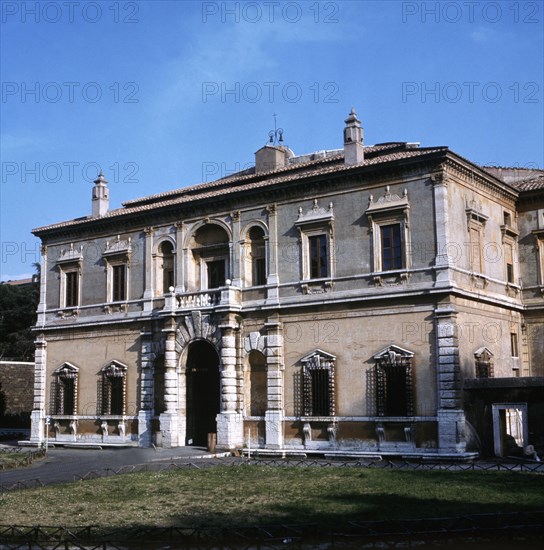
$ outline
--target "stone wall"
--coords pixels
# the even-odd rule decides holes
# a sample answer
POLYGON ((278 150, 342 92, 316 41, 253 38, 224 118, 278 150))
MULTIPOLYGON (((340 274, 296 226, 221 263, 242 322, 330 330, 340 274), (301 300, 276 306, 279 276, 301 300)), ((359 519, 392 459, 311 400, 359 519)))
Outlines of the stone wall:
POLYGON ((33 406, 34 378, 34 363, 28 362, 20 362, 0 361, 0 385, 5 408, 3 412, 7 415, 12 414, 30 413, 33 406))
POLYGON ((513 408, 518 404, 527 405, 528 439, 528 444, 533 445, 540 457, 544 454, 544 434, 542 428, 544 424, 544 403, 542 398, 544 387, 544 377, 526 377, 522 378, 496 378, 464 380, 464 405, 467 419, 473 427, 478 437, 482 456, 494 456, 494 434, 492 412, 492 404, 511 404, 513 408))

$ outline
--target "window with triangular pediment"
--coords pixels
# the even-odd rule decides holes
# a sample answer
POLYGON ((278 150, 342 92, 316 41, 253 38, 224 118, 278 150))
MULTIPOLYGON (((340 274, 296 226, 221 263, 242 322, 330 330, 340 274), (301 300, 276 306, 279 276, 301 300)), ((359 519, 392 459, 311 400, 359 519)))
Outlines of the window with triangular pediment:
POLYGON ((118 361, 112 361, 102 368, 101 372, 100 389, 100 414, 107 415, 122 415, 126 414, 126 379, 127 367, 118 361))
POLYGON ((333 416, 335 413, 335 384, 334 369, 336 358, 335 356, 321 350, 316 350, 300 360, 303 366, 303 416, 333 416))
POLYGON ((52 415, 75 415, 77 412, 77 397, 78 375, 78 368, 70 363, 64 362, 54 373, 54 379, 52 384, 51 401, 52 415))
POLYGON ((378 416, 399 417, 412 416, 414 412, 412 374, 412 366, 413 352, 407 350, 395 345, 391 345, 374 355, 376 378, 376 396, 378 416))

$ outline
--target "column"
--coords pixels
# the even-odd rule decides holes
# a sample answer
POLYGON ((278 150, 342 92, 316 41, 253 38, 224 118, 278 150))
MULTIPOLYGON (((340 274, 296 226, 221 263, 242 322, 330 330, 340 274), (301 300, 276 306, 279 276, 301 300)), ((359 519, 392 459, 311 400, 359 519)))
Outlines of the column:
POLYGON ((435 258, 436 276, 436 283, 443 282, 453 284, 451 272, 450 273, 451 261, 448 252, 448 248, 450 244, 449 229, 449 218, 448 189, 447 180, 443 171, 432 178, 433 184, 435 214, 436 216, 436 224, 435 228, 436 234, 436 254, 435 258))
POLYGON ((176 226, 176 245, 175 268, 175 293, 182 293, 186 291, 186 283, 185 258, 184 258, 186 251, 183 246, 186 233, 186 227, 184 222, 179 222, 176 226))
POLYGON ((284 410, 283 406, 284 382, 284 349, 281 323, 276 318, 264 324, 267 330, 267 345, 266 349, 267 371, 267 409, 265 415, 266 448, 278 449, 283 447, 283 424, 284 410))
POLYGON ((179 431, 178 404, 179 399, 178 390, 177 357, 175 341, 176 332, 175 327, 175 321, 172 319, 167 321, 167 326, 162 330, 165 337, 164 380, 164 400, 166 411, 160 415, 160 427, 162 439, 162 446, 168 448, 180 446, 178 435, 179 431))
POLYGON ((37 318, 36 325, 42 327, 45 325, 46 320, 47 298, 46 294, 47 274, 48 269, 47 262, 47 247, 42 245, 41 250, 40 273, 40 298, 39 303, 37 309, 37 318))
POLYGON ((238 326, 233 319, 229 319, 226 323, 220 326, 222 332, 221 347, 221 411, 217 416, 217 447, 224 449, 231 449, 243 447, 243 416, 239 409, 237 395, 236 363, 237 359, 237 347, 236 342, 238 326))
POLYGON ((152 252, 154 228, 148 227, 144 229, 145 235, 145 249, 144 253, 145 271, 145 286, 143 298, 144 300, 144 311, 152 311, 153 307, 153 299, 154 295, 153 282, 153 256, 152 252))
POLYGON ((138 413, 138 435, 140 447, 150 447, 152 443, 152 432, 151 421, 153 414, 154 380, 154 365, 155 355, 152 348, 153 333, 143 328, 140 335, 141 341, 140 385, 140 409, 138 413))
POLYGON ((269 230, 268 243, 268 271, 267 284, 273 286, 267 289, 267 303, 277 303, 279 300, 279 279, 278 268, 279 264, 278 259, 278 241, 277 218, 277 209, 276 204, 272 204, 267 207, 268 217, 268 226, 269 230))
POLYGON ((43 334, 40 334, 35 341, 35 360, 34 383, 34 398, 33 409, 31 415, 31 431, 30 442, 39 445, 44 443, 46 437, 45 430, 45 423, 46 413, 45 409, 46 399, 46 375, 47 353, 47 343, 43 334))
POLYGON ((466 451, 465 417, 461 402, 461 382, 459 362, 458 334, 456 320, 457 313, 452 306, 447 305, 435 308, 436 351, 437 365, 438 409, 438 425, 439 453, 462 453, 466 451))
POLYGON ((240 253, 242 241, 240 239, 240 211, 231 212, 232 224, 232 232, 231 255, 232 260, 231 263, 232 269, 230 276, 233 286, 240 288, 242 287, 241 272, 241 264, 242 258, 240 253))

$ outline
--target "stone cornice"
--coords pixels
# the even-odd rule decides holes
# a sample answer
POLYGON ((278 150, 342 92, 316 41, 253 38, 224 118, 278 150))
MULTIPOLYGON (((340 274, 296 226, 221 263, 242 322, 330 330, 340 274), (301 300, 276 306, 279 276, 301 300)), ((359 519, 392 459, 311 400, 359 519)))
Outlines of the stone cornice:
POLYGON ((450 152, 444 166, 446 176, 453 176, 460 180, 464 183, 476 189, 492 194, 510 202, 515 202, 518 197, 518 192, 493 176, 484 172, 482 169, 475 165, 469 166, 467 161, 463 162, 461 157, 453 156, 450 152))
POLYGON ((119 232, 141 231, 147 226, 155 226, 159 218, 161 226, 168 218, 174 223, 188 217, 192 218, 219 211, 231 212, 245 206, 267 205, 272 202, 289 199, 300 200, 312 193, 322 192, 324 186, 330 189, 346 189, 361 185, 361 178, 364 178, 364 185, 378 183, 383 184, 391 179, 422 176, 433 170, 437 159, 443 160, 445 152, 440 152, 410 159, 402 159, 375 165, 361 165, 348 172, 343 171, 320 174, 309 173, 306 177, 294 180, 289 180, 272 186, 247 190, 233 189, 231 195, 212 196, 195 200, 189 203, 160 205, 155 209, 142 212, 130 212, 113 217, 84 219, 81 225, 73 225, 35 231, 37 236, 48 242, 70 238, 76 235, 89 238, 97 238, 101 236, 110 236, 119 232))

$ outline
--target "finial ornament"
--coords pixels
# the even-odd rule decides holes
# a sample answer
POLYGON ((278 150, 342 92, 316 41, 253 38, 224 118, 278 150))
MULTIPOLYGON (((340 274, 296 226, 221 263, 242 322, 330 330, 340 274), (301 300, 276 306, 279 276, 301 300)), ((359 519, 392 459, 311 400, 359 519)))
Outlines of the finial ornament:
POLYGON ((284 132, 283 128, 278 128, 277 126, 276 113, 273 114, 274 120, 274 130, 272 130, 268 133, 269 139, 269 144, 275 145, 279 145, 283 144, 283 132, 284 132))

